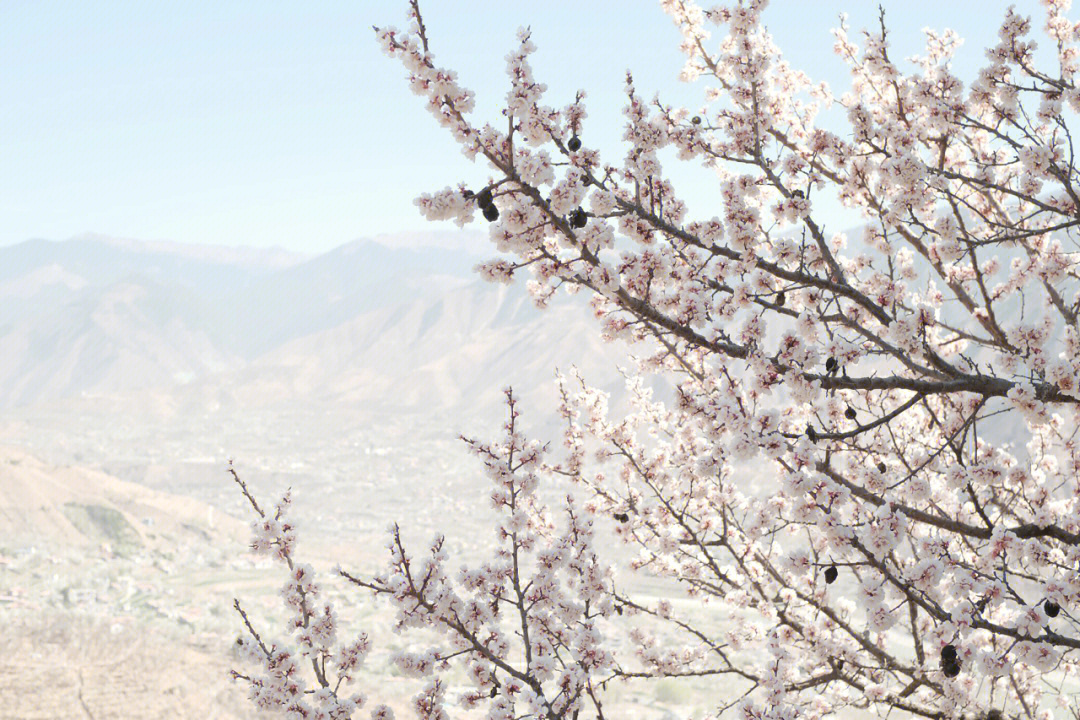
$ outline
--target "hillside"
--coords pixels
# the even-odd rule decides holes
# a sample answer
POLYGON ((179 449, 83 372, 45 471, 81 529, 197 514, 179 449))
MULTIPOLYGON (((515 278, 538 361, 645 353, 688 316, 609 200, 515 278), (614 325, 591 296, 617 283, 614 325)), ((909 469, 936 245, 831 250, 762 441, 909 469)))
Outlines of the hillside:
POLYGON ((70 548, 108 545, 113 551, 170 550, 183 545, 192 546, 239 542, 246 534, 245 524, 188 497, 149 489, 88 468, 51 466, 19 448, 0 447, 0 524, 4 529, 2 543, 7 546, 36 545, 70 548))

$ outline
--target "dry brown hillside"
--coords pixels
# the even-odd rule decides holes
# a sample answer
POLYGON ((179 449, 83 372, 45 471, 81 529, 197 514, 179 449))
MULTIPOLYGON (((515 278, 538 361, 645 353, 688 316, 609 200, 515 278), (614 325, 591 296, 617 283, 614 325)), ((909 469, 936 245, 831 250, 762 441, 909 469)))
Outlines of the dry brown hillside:
POLYGON ((190 498, 152 490, 85 467, 52 467, 19 448, 0 446, 0 525, 3 529, 3 544, 10 546, 26 545, 95 546, 106 544, 114 553, 137 548, 164 549, 180 541, 204 542, 237 541, 244 536, 244 524, 190 498))

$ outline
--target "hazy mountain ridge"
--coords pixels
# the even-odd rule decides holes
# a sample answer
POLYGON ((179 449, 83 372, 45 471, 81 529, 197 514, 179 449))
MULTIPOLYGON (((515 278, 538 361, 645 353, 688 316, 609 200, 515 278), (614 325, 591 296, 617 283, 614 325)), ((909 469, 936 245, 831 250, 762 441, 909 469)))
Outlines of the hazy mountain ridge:
POLYGON ((214 339, 213 329, 203 322, 207 312, 203 302, 190 291, 135 278, 102 287, 91 285, 51 298, 52 303, 27 301, 21 313, 8 319, 0 331, 0 406, 13 407, 78 395, 128 391, 180 382, 238 365, 239 359, 214 339))
POLYGON ((227 288, 220 300, 222 307, 228 309, 221 319, 234 323, 227 332, 237 352, 251 359, 297 337, 338 325, 361 313, 455 286, 468 281, 479 256, 438 248, 395 248, 369 240, 361 240, 340 247, 302 263, 258 279, 246 287, 227 288))
POLYGON ((309 400, 397 411, 423 411, 425 407, 452 408, 464 414, 488 413, 500 407, 502 388, 513 385, 526 400, 544 396, 549 407, 554 398, 553 380, 556 368, 566 369, 569 357, 588 375, 610 377, 619 357, 615 348, 604 343, 581 306, 583 298, 562 298, 543 311, 536 308, 522 285, 502 286, 476 281, 465 287, 366 313, 336 327, 296 339, 263 356, 241 371, 248 379, 237 388, 246 403, 290 390, 309 400))
POLYGON ((55 243, 35 241, 0 249, 0 298, 8 298, 0 315, 0 407, 11 409, 84 397, 106 397, 143 391, 232 400, 243 405, 295 400, 358 404, 393 411, 497 406, 499 389, 511 383, 527 395, 542 386, 549 394, 554 367, 570 358, 609 377, 617 356, 599 339, 597 329, 581 306, 585 298, 560 298, 547 311, 536 310, 521 284, 508 287, 479 282, 472 269, 481 259, 475 237, 434 236, 430 248, 414 233, 394 247, 392 238, 357 241, 312 258, 222 249, 113 241, 96 236, 55 243))
POLYGON ((231 281, 245 283, 251 278, 288 268, 304 261, 304 256, 283 251, 148 242, 117 239, 96 235, 88 235, 62 241, 36 239, 0 248, 0 282, 23 276, 39 267, 58 266, 92 284, 100 286, 108 285, 133 275, 143 275, 162 282, 206 291, 231 281))

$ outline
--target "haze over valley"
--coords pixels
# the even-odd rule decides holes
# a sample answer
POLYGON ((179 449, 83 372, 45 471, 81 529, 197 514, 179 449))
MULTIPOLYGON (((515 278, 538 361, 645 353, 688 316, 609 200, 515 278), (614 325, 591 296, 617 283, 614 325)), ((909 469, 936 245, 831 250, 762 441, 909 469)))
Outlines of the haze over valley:
POLYGON ((486 482, 457 435, 495 438, 504 419, 503 388, 511 384, 523 401, 524 422, 541 438, 557 440, 555 370, 568 357, 589 380, 619 396, 624 347, 603 342, 582 297, 560 294, 546 311, 537 310, 522 285, 484 284, 472 271, 488 255, 479 234, 435 233, 361 240, 317 256, 262 250, 141 242, 90 235, 59 242, 36 240, 0 249, 0 524, 0 617, 14 629, 5 647, 29 661, 0 670, 0 701, 11 704, 13 717, 106 716, 127 697, 154 697, 135 704, 150 717, 240 717, 244 706, 227 679, 227 649, 237 629, 231 598, 241 591, 268 627, 280 613, 277 574, 245 552, 250 512, 226 471, 228 459, 267 505, 291 487, 303 555, 327 573, 337 562, 371 571, 382 558, 386 524, 398 519, 411 539, 425 542, 447 512, 472 517, 449 536, 450 548, 466 558, 491 541, 476 507, 486 507, 486 482), (166 661, 205 681, 160 695, 151 672, 166 661), (112 646, 135 647, 124 662, 145 664, 147 688, 120 684, 112 646), (50 685, 41 671, 63 651, 70 678, 50 685), (94 695, 87 687, 113 688, 94 695))

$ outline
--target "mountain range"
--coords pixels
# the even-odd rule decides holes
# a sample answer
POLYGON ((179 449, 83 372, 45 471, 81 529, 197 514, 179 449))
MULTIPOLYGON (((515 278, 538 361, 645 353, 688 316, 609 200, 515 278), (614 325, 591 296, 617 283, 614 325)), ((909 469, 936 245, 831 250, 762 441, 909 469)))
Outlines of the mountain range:
POLYGON ((134 241, 91 235, 60 241, 35 240, 0 248, 0 409, 11 411, 78 398, 133 396, 152 391, 189 399, 214 397, 248 406, 301 401, 358 404, 389 411, 467 410, 497 402, 501 388, 512 383, 525 395, 550 385, 555 368, 572 364, 611 378, 620 354, 602 342, 582 298, 562 298, 546 311, 537 311, 521 285, 494 285, 478 281, 472 268, 488 255, 479 234, 415 234, 354 241, 322 255, 306 256, 277 249, 230 248, 134 241))

